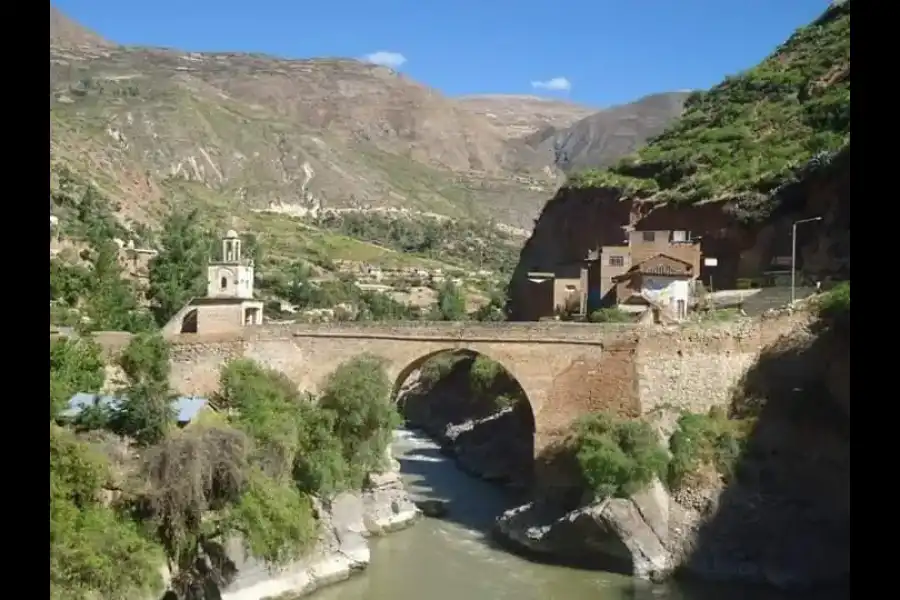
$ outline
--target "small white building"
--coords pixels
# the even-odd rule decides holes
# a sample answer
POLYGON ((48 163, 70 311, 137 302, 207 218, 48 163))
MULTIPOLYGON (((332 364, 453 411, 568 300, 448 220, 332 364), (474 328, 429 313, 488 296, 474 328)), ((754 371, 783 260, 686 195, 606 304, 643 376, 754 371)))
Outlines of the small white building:
POLYGON ((261 325, 263 321, 263 302, 254 299, 254 262, 242 256, 241 241, 237 233, 231 229, 222 240, 220 260, 209 262, 207 270, 207 292, 205 297, 194 299, 170 320, 163 330, 167 333, 205 333, 231 331, 246 326, 261 325))
POLYGON ((682 320, 686 317, 691 301, 691 292, 696 275, 692 263, 664 254, 658 254, 634 266, 625 273, 615 278, 616 301, 621 309, 631 312, 643 312, 649 309, 657 309, 670 319, 682 320))

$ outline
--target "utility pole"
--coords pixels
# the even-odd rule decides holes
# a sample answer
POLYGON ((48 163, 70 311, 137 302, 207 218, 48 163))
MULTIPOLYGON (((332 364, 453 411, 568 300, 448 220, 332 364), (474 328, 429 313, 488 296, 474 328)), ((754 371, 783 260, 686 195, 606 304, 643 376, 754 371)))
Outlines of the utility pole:
POLYGON ((821 221, 822 217, 820 216, 795 221, 792 226, 792 243, 791 266, 791 305, 795 304, 796 294, 795 290, 796 286, 796 267, 797 239, 797 228, 799 224, 810 222, 821 221))

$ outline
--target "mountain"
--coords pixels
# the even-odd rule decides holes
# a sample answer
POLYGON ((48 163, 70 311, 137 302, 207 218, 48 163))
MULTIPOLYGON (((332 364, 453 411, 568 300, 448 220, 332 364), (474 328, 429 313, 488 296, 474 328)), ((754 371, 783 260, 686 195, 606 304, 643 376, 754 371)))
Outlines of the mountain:
POLYGON ((530 132, 544 126, 563 127, 594 111, 589 108, 526 97, 449 98, 390 69, 353 60, 327 58, 293 60, 248 53, 189 53, 171 49, 121 46, 111 43, 69 20, 51 5, 50 75, 51 186, 63 180, 90 183, 116 202, 123 216, 132 220, 154 222, 173 202, 201 206, 221 219, 276 204, 335 207, 396 208, 461 218, 489 219, 528 229, 544 202, 562 181, 549 152, 513 132, 530 132))
POLYGON ((579 120, 595 113, 596 109, 568 102, 526 95, 489 94, 465 96, 457 98, 463 107, 485 117, 502 130, 507 139, 515 139, 522 138, 548 127, 565 128, 579 120))
POLYGON ((72 21, 51 4, 50 6, 50 37, 51 45, 64 46, 68 47, 81 45, 98 46, 107 46, 111 44, 95 33, 72 21))
POLYGON ((539 156, 552 156, 556 166, 566 171, 595 167, 607 166, 642 146, 647 140, 660 134, 681 114, 688 92, 674 92, 650 95, 633 102, 593 113, 567 126, 551 125, 533 133, 524 139, 526 145, 536 150, 539 156))

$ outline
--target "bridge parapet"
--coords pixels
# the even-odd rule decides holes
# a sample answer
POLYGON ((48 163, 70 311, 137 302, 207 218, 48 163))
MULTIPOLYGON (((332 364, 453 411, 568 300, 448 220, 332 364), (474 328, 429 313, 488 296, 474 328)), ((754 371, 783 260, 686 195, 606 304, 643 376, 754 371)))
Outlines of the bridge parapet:
POLYGON ((230 333, 214 334, 178 334, 167 337, 174 345, 234 341, 268 341, 295 338, 326 338, 393 339, 400 341, 451 341, 533 343, 600 344, 611 337, 618 337, 636 331, 639 326, 632 324, 592 324, 553 322, 508 322, 492 323, 470 322, 416 322, 407 321, 387 322, 382 321, 318 324, 282 324, 243 328, 230 333))

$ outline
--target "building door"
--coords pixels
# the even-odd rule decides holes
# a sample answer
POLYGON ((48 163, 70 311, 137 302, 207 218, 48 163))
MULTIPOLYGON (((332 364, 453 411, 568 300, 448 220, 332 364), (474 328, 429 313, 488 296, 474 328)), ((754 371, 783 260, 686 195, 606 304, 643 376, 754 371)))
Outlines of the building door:
POLYGON ((686 319, 686 303, 684 299, 678 299, 676 303, 676 313, 678 319, 686 319))

